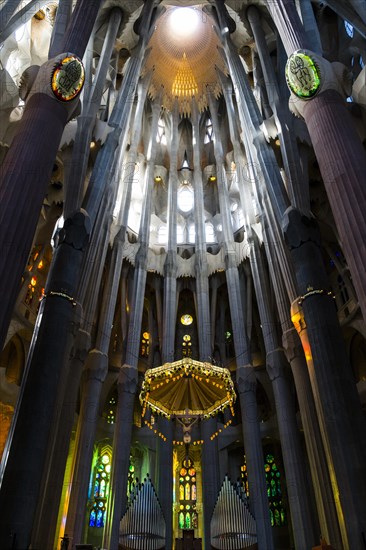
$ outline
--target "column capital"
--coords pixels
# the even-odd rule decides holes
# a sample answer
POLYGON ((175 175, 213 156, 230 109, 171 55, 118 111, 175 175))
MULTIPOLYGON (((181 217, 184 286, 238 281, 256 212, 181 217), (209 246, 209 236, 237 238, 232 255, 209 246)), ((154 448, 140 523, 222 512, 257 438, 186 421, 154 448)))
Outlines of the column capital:
POLYGON ((108 356, 104 353, 97 349, 90 350, 86 360, 84 371, 87 380, 95 379, 103 383, 108 372, 108 356))
POLYGON ((253 367, 251 364, 247 365, 238 367, 236 371, 236 381, 239 393, 239 394, 243 394, 249 392, 256 392, 257 382, 253 367))
POLYGON ((301 118, 305 118, 304 113, 308 101, 327 90, 334 90, 338 92, 341 97, 347 97, 351 94, 352 84, 351 75, 346 66, 339 62, 329 62, 321 56, 310 50, 304 49, 300 49, 292 53, 289 57, 286 66, 286 80, 291 93, 289 101, 289 107, 292 113, 301 118))
POLYGON ((306 242, 310 241, 320 247, 320 234, 316 219, 303 215, 300 211, 293 207, 289 207, 285 212, 282 219, 282 229, 285 237, 286 243, 291 250, 299 247, 306 242))
POLYGON ((288 364, 286 359, 285 352, 283 348, 277 348, 268 353, 266 357, 266 369, 268 374, 271 381, 275 380, 277 378, 286 376, 286 372, 288 371, 288 364))
POLYGON ((89 236, 91 231, 91 226, 90 219, 86 211, 81 209, 75 212, 65 220, 63 228, 60 231, 58 237, 58 246, 61 244, 67 244, 71 246, 76 250, 84 250, 89 240, 89 236))
MULTIPOLYGON (((287 359, 290 363, 294 359, 298 357, 303 357, 303 350, 299 336, 295 326, 285 331, 282 336, 282 341, 287 359)), ((292 323, 299 322, 304 326, 301 330, 306 329, 306 324, 303 315, 299 321, 295 313, 295 321, 292 323)))
POLYGON ((84 362, 90 349, 91 345, 91 338, 90 333, 83 329, 79 328, 77 333, 71 353, 72 357, 81 361, 84 362))
POLYGON ((127 393, 133 395, 136 393, 138 379, 138 375, 137 370, 133 365, 123 364, 120 369, 117 382, 118 389, 118 393, 127 393))

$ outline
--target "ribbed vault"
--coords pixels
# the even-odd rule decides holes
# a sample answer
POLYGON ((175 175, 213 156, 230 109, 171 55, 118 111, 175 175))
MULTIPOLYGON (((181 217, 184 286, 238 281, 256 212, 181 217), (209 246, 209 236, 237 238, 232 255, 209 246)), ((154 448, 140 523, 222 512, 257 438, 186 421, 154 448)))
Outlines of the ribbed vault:
POLYGON ((217 81, 216 66, 226 73, 225 66, 218 50, 219 42, 213 27, 213 20, 202 10, 202 6, 197 5, 183 8, 176 6, 166 6, 166 12, 157 20, 156 28, 149 45, 152 49, 151 53, 146 64, 146 70, 154 69, 150 92, 151 98, 155 96, 162 85, 164 89, 163 98, 163 106, 169 110, 176 95, 179 99, 181 113, 189 113, 192 95, 196 98, 200 110, 204 110, 208 106, 207 93, 208 86, 216 97, 220 94, 221 88, 217 81), (186 20, 191 16, 191 22, 186 20))

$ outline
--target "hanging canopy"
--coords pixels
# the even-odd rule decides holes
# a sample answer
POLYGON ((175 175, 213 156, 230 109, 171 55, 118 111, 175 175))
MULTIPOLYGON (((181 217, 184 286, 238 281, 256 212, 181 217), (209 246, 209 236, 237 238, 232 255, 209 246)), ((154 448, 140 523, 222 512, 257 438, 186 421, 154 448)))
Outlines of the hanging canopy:
POLYGON ((162 414, 168 418, 172 416, 192 417, 201 417, 206 418, 217 414, 228 406, 232 407, 236 397, 234 386, 229 370, 209 363, 196 361, 190 358, 185 358, 172 363, 167 363, 159 367, 146 371, 140 395, 140 399, 144 413, 147 406, 154 412, 162 414))

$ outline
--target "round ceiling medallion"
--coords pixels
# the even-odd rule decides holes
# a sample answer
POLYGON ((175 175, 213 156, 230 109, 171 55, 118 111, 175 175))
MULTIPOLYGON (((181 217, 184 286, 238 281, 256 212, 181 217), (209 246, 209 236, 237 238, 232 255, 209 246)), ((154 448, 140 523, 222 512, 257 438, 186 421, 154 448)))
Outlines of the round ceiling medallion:
POLYGON ((321 77, 319 68, 314 59, 305 53, 300 51, 296 51, 288 59, 285 70, 287 83, 291 91, 298 97, 305 100, 313 97, 319 90, 321 82, 321 77))
POLYGON ((52 90, 57 99, 67 102, 75 98, 81 92, 85 78, 85 73, 83 65, 80 59, 75 56, 67 56, 57 64, 52 74, 51 83, 52 90))

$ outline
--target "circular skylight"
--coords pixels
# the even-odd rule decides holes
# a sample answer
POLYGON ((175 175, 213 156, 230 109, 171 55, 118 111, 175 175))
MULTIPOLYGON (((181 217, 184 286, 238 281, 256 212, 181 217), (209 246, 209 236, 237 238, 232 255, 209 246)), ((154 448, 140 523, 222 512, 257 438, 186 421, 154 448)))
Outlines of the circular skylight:
POLYGON ((177 8, 173 10, 170 16, 169 21, 170 26, 172 32, 179 36, 190 37, 195 31, 198 25, 199 21, 199 17, 196 9, 187 7, 182 8, 177 8))

